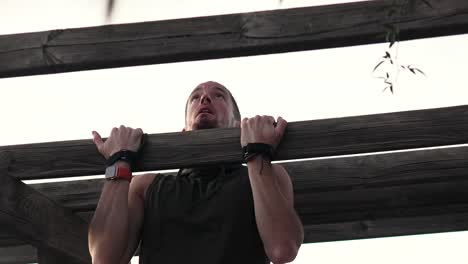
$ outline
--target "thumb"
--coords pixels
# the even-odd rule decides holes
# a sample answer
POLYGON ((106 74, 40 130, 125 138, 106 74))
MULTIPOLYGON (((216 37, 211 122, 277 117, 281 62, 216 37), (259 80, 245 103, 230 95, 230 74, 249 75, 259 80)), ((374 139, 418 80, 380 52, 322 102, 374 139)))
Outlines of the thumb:
POLYGON ((276 128, 275 129, 277 133, 280 137, 281 139, 283 136, 287 125, 287 121, 282 118, 283 117, 278 117, 277 122, 276 128))
POLYGON ((99 133, 95 131, 92 131, 93 138, 93 142, 94 142, 98 150, 100 150, 102 147, 104 143, 99 133))

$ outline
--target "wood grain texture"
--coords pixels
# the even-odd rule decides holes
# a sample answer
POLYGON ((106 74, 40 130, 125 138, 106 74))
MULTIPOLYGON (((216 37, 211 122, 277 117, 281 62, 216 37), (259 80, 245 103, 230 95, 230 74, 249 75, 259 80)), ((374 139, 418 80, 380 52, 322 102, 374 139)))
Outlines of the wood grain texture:
MULTIPOLYGON (((370 115, 295 122, 289 123, 282 141, 276 153, 275 160, 282 160, 385 151, 468 143, 468 105, 444 108, 370 115)), ((240 144, 240 130, 236 128, 203 130, 181 133, 154 134, 149 136, 137 171, 149 171, 163 169, 171 169, 190 166, 200 166, 220 163, 239 162, 243 159, 240 144)), ((97 151, 91 139, 70 141, 8 146, 0 147, 0 170, 4 169, 12 176, 22 180, 93 175, 98 175, 104 172, 104 159, 97 151)))
POLYGON ((58 204, 17 179, 11 177, 5 173, 0 173, 0 220, 2 224, 2 229, 8 229, 10 233, 14 233, 24 241, 37 247, 50 249, 75 258, 82 263, 90 263, 90 258, 87 243, 87 223, 79 217, 73 214, 71 210, 62 207, 58 204))
MULTIPOLYGON (((38 248, 37 251, 37 263, 40 264, 65 264, 63 263, 70 264, 82 264, 82 262, 79 262, 75 259, 63 254, 60 252, 47 248, 38 248)), ((88 263, 91 264, 91 262, 88 263)))
POLYGON ((5 247, 0 247, 0 264, 22 264, 33 263, 37 262, 37 250, 33 246, 27 245, 23 245, 19 246, 5 247))
MULTIPOLYGON (((292 177, 295 195, 295 206, 306 228, 318 233, 309 232, 306 242, 331 241, 372 237, 466 230, 468 223, 458 219, 467 219, 468 209, 468 147, 447 148, 339 158, 323 159, 309 161, 282 163, 292 177), (358 232, 355 226, 364 225, 376 226, 372 229, 366 228, 358 232), (422 219, 420 226, 416 226, 416 219, 422 219)), ((30 186, 64 206, 69 208, 89 220, 97 204, 102 186, 102 179, 69 182, 34 184, 30 186)), ((15 239, 3 233, 0 245, 19 245, 22 241, 12 244, 15 239)))
POLYGON ((184 61, 266 54, 350 46, 385 42, 386 25, 399 25, 401 40, 443 36, 468 33, 468 2, 464 0, 431 1, 432 8, 422 1, 413 1, 405 5, 405 1, 396 1, 397 10, 401 5, 403 11, 400 17, 388 16, 393 0, 376 0, 342 4, 205 17, 83 28, 69 29, 0 36, 0 77, 8 77, 96 69, 184 61))

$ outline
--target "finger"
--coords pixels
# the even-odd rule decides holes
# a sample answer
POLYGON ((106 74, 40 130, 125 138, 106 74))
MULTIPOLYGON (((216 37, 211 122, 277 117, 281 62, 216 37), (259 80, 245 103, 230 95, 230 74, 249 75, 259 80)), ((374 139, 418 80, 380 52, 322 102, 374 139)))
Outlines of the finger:
POLYGON ((143 135, 143 130, 140 128, 136 128, 138 129, 135 129, 136 134, 139 135, 143 135))
POLYGON ((271 116, 266 116, 267 119, 269 124, 273 124, 275 127, 275 123, 276 123, 274 118, 271 116))
POLYGON ((101 149, 101 148, 104 143, 101 136, 100 135, 97 131, 92 131, 93 139, 93 141, 98 149, 98 150, 101 149))
POLYGON ((249 117, 248 119, 247 117, 243 119, 241 123, 241 128, 245 127, 249 119, 249 117))
POLYGON ((276 129, 275 129, 277 132, 281 137, 283 136, 287 125, 287 121, 282 118, 283 117, 278 117, 277 122, 276 129))

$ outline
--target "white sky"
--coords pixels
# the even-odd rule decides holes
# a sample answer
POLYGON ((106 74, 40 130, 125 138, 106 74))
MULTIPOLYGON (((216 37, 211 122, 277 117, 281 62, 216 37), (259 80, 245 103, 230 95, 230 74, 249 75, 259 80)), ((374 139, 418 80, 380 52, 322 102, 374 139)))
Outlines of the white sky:
MULTIPOLYGON (((4 145, 90 138, 92 129, 107 137, 112 127, 122 124, 141 128, 148 133, 180 131, 184 124, 184 102, 189 93, 198 83, 208 80, 218 81, 226 85, 237 99, 243 116, 260 114, 281 115, 289 121, 307 120, 468 104, 466 77, 468 35, 404 42, 399 45, 399 63, 414 64, 426 73, 428 78, 401 71, 394 95, 383 91, 383 83, 372 75, 372 70, 386 50, 386 44, 251 57, 168 64, 17 78, 0 79, 1 97, 0 111, 4 127, 0 135, 0 145, 4 145)), ((348 262, 364 264, 371 263, 468 263, 468 255, 462 246, 468 244, 468 232, 312 244, 303 245, 295 264, 348 262)), ((64 28, 101 25, 105 23, 104 14, 105 1, 92 0, 2 0, 0 4, 0 34, 6 34, 64 28)), ((272 9, 280 7, 276 0, 249 1, 245 0, 231 1, 200 0, 196 1, 175 0, 139 1, 121 0, 117 3, 112 23, 124 23, 272 9)), ((312 1, 286 0, 280 8, 352 1, 312 1)))

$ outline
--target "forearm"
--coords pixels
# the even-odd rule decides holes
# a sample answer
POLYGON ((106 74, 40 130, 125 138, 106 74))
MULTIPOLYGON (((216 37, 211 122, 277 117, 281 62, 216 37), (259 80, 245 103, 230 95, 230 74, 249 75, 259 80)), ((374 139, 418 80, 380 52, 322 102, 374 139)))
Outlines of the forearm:
POLYGON ((129 182, 121 180, 106 181, 104 185, 100 199, 89 228, 89 232, 88 239, 90 252, 93 259, 93 263, 118 263, 121 256, 117 254, 125 251, 127 246, 126 241, 128 241, 128 202, 129 182))
POLYGON ((301 243, 303 238, 303 229, 300 220, 293 207, 293 202, 288 200, 281 192, 278 181, 274 174, 271 164, 265 161, 260 158, 248 163, 249 176, 252 188, 256 220, 258 229, 267 253, 272 261, 274 259, 284 261, 284 256, 286 256, 286 263, 290 257, 294 258, 301 243))

